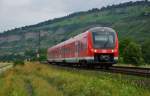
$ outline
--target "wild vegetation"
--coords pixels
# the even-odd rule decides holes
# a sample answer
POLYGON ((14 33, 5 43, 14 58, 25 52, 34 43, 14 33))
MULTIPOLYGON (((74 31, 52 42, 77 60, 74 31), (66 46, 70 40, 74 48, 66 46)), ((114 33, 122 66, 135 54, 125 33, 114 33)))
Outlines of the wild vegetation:
POLYGON ((48 65, 44 65, 34 62, 36 63, 27 63, 23 66, 16 66, 12 69, 11 69, 0 75, 0 96, 149 96, 150 94, 150 85, 149 87, 150 80, 147 78, 133 76, 129 76, 118 74, 113 74, 109 73, 101 72, 90 71, 73 69, 61 68, 53 66, 48 65))
POLYGON ((120 44, 120 52, 121 56, 120 61, 126 63, 135 63, 135 65, 138 65, 143 62, 150 64, 150 55, 149 57, 150 51, 149 53, 150 48, 149 46, 150 38, 149 40, 150 35, 149 31, 150 29, 149 24, 150 26, 150 2, 146 0, 147 1, 140 1, 123 3, 121 4, 104 7, 100 9, 95 8, 91 10, 83 12, 77 12, 61 18, 56 18, 52 20, 45 21, 35 25, 27 26, 6 31, 6 32, 0 34, 0 38, 2 37, 7 38, 7 39, 3 41, 1 39, 0 44, 0 60, 6 61, 11 60, 15 61, 17 59, 15 58, 23 60, 26 59, 36 60, 36 55, 39 43, 41 47, 41 58, 39 59, 45 59, 46 55, 46 50, 47 48, 65 40, 78 34, 82 32, 88 27, 96 25, 111 27, 115 29, 118 32, 120 44), (9 41, 11 40, 9 40, 9 36, 20 36, 16 38, 19 40, 9 41), (126 41, 126 37, 130 37, 129 41, 133 42, 128 44, 130 47, 127 47, 128 45, 125 41, 126 41), (28 33, 31 33, 32 35, 29 39, 29 37, 28 33), (126 56, 132 56, 135 58, 129 58, 126 56), (40 36, 40 44, 39 42, 39 34, 40 36))
MULTIPOLYGON (((149 57, 150 59, 150 57, 147 56, 147 58, 144 58, 144 55, 148 54, 143 52, 145 50, 143 49, 150 50, 146 47, 145 49, 144 46, 146 44, 142 44, 142 47, 140 44, 129 38, 124 38, 126 39, 121 40, 119 45, 120 47, 119 46, 120 54, 119 63, 123 63, 137 65, 135 66, 143 65, 145 63, 149 64, 148 63, 150 62, 146 61, 149 57)), ((148 44, 147 46, 149 46, 148 44)))

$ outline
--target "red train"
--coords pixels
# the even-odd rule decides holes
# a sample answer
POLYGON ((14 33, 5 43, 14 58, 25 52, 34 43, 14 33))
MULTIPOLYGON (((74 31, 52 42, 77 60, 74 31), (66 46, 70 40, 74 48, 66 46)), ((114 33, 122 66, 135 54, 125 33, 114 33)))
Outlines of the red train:
POLYGON ((48 53, 47 56, 48 62, 53 62, 57 63, 62 62, 68 62, 71 64, 78 64, 93 65, 97 64, 103 66, 111 66, 117 62, 118 58, 118 36, 116 32, 111 28, 105 27, 94 27, 87 30, 87 31, 67 40, 48 49, 48 53))

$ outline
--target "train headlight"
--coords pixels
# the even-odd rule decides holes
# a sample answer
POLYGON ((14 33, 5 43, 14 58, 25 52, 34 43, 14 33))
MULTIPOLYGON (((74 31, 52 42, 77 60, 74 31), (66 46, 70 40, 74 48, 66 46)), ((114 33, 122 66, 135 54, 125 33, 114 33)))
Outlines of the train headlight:
POLYGON ((115 50, 112 50, 112 54, 114 51, 115 50))
POLYGON ((94 51, 95 52, 97 52, 96 48, 94 51))

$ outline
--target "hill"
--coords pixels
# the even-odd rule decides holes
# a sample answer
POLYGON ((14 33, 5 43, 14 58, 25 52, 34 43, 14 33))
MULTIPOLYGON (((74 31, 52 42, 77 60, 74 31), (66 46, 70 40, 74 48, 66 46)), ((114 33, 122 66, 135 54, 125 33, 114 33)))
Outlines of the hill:
POLYGON ((61 18, 58 18, 39 23, 39 24, 27 26, 10 30, 0 34, 0 50, 1 56, 13 54, 17 55, 18 54, 25 56, 24 55, 26 50, 30 51, 31 50, 35 52, 35 50, 37 50, 39 42, 39 34, 40 36, 40 42, 42 50, 43 48, 45 49, 56 44, 65 40, 82 32, 88 27, 90 26, 97 25, 105 26, 114 28, 118 33, 120 39, 127 37, 131 37, 132 38, 136 41, 141 43, 148 39, 149 39, 150 35, 149 29, 150 30, 149 24, 150 26, 150 2, 148 1, 138 1, 136 2, 130 2, 119 4, 120 5, 115 5, 104 7, 100 9, 95 8, 91 10, 83 12, 77 12, 61 18))

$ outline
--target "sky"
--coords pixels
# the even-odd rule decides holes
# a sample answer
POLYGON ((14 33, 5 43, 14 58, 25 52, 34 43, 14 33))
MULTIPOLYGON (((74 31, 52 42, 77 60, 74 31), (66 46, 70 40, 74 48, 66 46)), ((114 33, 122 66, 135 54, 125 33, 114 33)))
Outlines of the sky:
POLYGON ((43 21, 51 19, 60 17, 65 16, 74 12, 85 11, 86 11, 93 8, 100 8, 104 6, 115 4, 117 4, 130 1, 140 1, 138 0, 0 0, 0 32, 1 32, 12 29, 17 27, 21 27, 27 25, 31 25, 36 24, 43 21))

